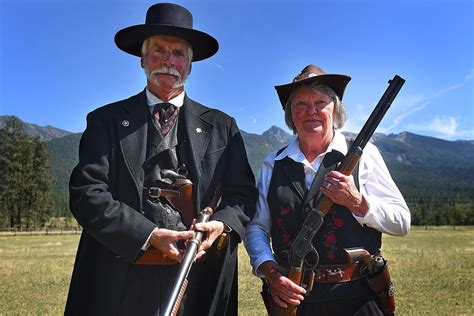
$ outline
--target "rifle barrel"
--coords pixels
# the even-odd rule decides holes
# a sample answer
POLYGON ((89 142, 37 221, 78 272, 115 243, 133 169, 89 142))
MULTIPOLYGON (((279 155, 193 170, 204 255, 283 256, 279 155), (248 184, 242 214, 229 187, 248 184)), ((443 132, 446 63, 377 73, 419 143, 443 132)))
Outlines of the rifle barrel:
POLYGON ((393 79, 389 80, 389 86, 377 104, 375 108, 361 130, 354 142, 354 145, 359 147, 363 149, 372 136, 375 130, 388 110, 392 103, 395 98, 402 87, 405 81, 404 79, 397 75, 395 75, 393 79))
MULTIPOLYGON (((168 299, 161 313, 161 316, 165 316, 176 315, 187 286, 187 279, 193 263, 194 263, 198 250, 201 244, 204 233, 200 231, 195 231, 195 237, 188 241, 187 249, 179 268, 176 278, 176 280, 172 288, 168 299)), ((212 214, 212 208, 208 207, 201 211, 198 221, 200 223, 207 222, 212 214)))

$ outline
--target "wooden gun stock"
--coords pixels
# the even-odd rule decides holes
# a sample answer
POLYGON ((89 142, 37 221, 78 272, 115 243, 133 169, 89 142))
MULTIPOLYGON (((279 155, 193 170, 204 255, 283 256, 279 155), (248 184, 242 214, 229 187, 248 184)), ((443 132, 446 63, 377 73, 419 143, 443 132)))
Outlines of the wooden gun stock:
MULTIPOLYGON (((297 307, 298 306, 294 305, 287 303, 287 307, 285 308, 277 305, 273 303, 270 313, 271 316, 283 316, 296 315, 297 307)), ((296 284, 300 285, 302 281, 303 272, 302 269, 290 269, 288 273, 288 278, 294 282, 296 284)))

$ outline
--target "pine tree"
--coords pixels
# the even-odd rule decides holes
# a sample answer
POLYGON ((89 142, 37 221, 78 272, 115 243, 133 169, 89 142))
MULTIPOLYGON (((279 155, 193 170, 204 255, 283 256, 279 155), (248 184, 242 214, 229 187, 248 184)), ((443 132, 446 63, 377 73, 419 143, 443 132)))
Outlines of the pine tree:
POLYGON ((46 144, 37 137, 33 141, 33 145, 32 176, 31 180, 32 186, 32 199, 31 210, 35 216, 34 221, 35 226, 43 227, 50 216, 52 212, 52 187, 53 179, 50 174, 49 169, 49 156, 46 144))
POLYGON ((29 140, 23 130, 22 122, 17 118, 12 115, 5 123, 4 127, 0 132, 0 202, 1 212, 5 220, 9 221, 10 228, 22 228, 22 222, 21 220, 23 211, 24 202, 22 201, 24 192, 22 189, 28 181, 27 174, 24 164, 28 156, 29 140))
POLYGON ((22 180, 20 186, 16 188, 19 193, 19 198, 17 201, 18 212, 16 214, 17 218, 16 221, 19 228, 23 228, 23 227, 27 229, 31 228, 31 218, 33 217, 33 213, 31 208, 33 195, 32 193, 34 185, 32 181, 33 167, 33 145, 28 136, 25 135, 26 140, 21 149, 21 153, 19 156, 19 161, 21 165, 20 175, 22 180))

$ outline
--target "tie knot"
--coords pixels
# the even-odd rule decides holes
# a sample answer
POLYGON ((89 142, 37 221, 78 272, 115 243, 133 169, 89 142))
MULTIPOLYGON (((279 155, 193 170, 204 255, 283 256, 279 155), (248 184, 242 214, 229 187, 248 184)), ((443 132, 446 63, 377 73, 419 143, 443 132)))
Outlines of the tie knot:
POLYGON ((175 106, 170 103, 166 102, 167 103, 160 103, 155 105, 153 109, 153 117, 155 122, 160 130, 161 133, 164 137, 168 133, 174 124, 179 113, 179 108, 175 106))
POLYGON ((162 102, 164 103, 158 103, 154 105, 153 114, 157 113, 157 112, 161 114, 162 113, 166 112, 172 105, 173 104, 166 102, 162 102))

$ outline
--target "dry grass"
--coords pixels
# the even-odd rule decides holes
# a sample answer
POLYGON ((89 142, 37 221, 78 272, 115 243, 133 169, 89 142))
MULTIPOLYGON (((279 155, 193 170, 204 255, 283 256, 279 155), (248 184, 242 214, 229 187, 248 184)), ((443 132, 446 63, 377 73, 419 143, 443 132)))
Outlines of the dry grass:
MULTIPOLYGON (((426 230, 422 227, 414 227, 408 236, 400 238, 384 235, 383 240, 383 255, 388 260, 393 279, 396 285, 397 315, 474 315, 474 227, 444 227, 430 227, 426 230)), ((241 309, 241 315, 265 315, 264 306, 259 293, 261 282, 257 278, 250 275, 251 271, 245 251, 240 249, 239 305, 241 309)))
POLYGON ((71 273, 79 235, 49 235, 47 236, 30 236, 0 237, 0 255, 1 259, 0 266, 0 294, 2 298, 0 302, 0 315, 58 315, 62 314, 71 273))
MULTIPOLYGON (((393 278, 397 287, 397 315, 474 315, 474 227, 446 228, 414 228, 409 236, 401 238, 384 236, 384 256, 389 260, 393 278)), ((39 236, 18 236, 10 237, 0 236, 0 315, 62 315, 79 235, 41 235, 39 236)), ((242 246, 239 255, 239 315, 265 315, 264 307, 259 294, 260 281, 251 274, 248 258, 242 246)))

